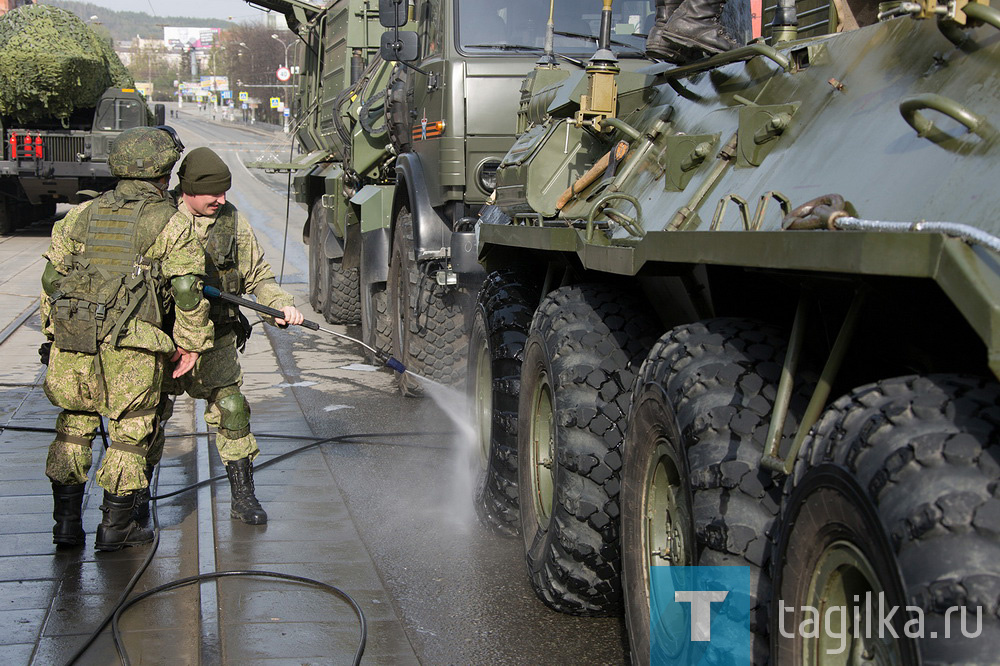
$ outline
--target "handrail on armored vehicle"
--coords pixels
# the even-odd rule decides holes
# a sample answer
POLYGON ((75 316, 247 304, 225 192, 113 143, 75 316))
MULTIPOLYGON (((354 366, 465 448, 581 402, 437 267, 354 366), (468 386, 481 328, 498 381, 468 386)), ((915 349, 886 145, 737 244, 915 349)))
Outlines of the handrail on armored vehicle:
POLYGON ((735 62, 746 60, 758 56, 768 58, 785 71, 789 71, 791 66, 790 59, 771 46, 757 42, 683 66, 675 66, 669 63, 664 63, 647 68, 645 72, 651 75, 674 79, 683 77, 735 62))

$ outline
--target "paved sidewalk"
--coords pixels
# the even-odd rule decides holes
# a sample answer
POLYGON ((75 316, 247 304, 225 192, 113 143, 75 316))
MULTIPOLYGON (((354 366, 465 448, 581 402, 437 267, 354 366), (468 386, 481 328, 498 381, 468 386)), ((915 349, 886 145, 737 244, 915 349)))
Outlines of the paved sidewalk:
MULTIPOLYGON (((388 594, 350 516, 322 452, 314 448, 255 474, 257 493, 271 520, 266 526, 248 526, 229 518, 229 483, 218 481, 208 493, 210 511, 195 491, 162 502, 157 510, 161 526, 159 551, 136 587, 136 593, 203 570, 265 569, 312 578, 343 588, 357 600, 366 614, 370 633, 364 663, 419 663, 388 594)), ((82 549, 58 550, 51 544, 51 492, 43 467, 51 434, 2 431, 0 438, 0 552, 0 664, 63 664, 113 606, 122 588, 149 551, 149 546, 97 554, 93 548, 93 533, 100 518, 101 488, 89 482, 84 514, 87 543, 82 549)), ((163 594, 141 603, 123 617, 124 642, 134 663, 152 664, 347 663, 357 644, 358 625, 350 606, 321 591, 272 579, 228 579, 163 594)), ((280 371, 271 338, 257 326, 242 358, 254 432, 313 435, 289 386, 298 380, 280 371)), ((42 338, 35 315, 4 344, 5 365, 0 371, 0 424, 52 428, 56 413, 40 389, 42 370, 35 351, 42 338)), ((157 491, 162 494, 199 480, 207 459, 213 475, 225 474, 214 446, 205 437, 185 436, 168 438, 157 491)), ((195 432, 202 405, 184 397, 167 429, 170 434, 195 432)), ((84 664, 118 663, 107 631, 77 663, 84 664)), ((259 463, 306 442, 262 438, 259 463)), ((322 320, 305 305, 306 317, 322 320)))

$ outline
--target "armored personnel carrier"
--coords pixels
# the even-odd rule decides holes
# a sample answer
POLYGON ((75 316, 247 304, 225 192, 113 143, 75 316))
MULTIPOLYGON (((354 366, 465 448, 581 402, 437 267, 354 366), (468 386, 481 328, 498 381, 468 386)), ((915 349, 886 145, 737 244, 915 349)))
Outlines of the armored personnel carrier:
POLYGON ((849 2, 781 14, 782 24, 744 47, 685 65, 654 63, 628 74, 601 52, 583 69, 557 74, 563 63, 542 65, 526 79, 519 109, 519 136, 497 169, 495 203, 484 208, 476 229, 480 259, 490 272, 479 294, 471 335, 469 377, 482 453, 477 506, 497 530, 522 535, 531 583, 551 608, 576 614, 624 613, 636 663, 689 663, 694 650, 717 650, 716 663, 840 664, 995 663, 1000 641, 1000 437, 1000 138, 1000 11, 984 3, 886 2, 864 15, 849 2), (685 567, 746 572, 733 608, 713 603, 712 640, 690 641, 692 605, 678 604, 660 583, 685 567), (740 652, 720 637, 741 635, 740 652))

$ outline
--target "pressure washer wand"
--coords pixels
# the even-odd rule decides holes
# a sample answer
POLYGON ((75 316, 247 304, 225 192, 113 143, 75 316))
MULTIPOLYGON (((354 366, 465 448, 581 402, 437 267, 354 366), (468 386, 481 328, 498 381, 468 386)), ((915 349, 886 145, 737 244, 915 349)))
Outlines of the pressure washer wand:
MULTIPOLYGON (((202 292, 208 297, 221 300, 281 319, 285 318, 284 313, 280 310, 268 307, 251 300, 223 292, 213 286, 205 285, 202 292)), ((300 325, 308 329, 321 331, 360 345, 371 352, 375 357, 387 367, 397 372, 402 373, 406 371, 405 366, 396 359, 381 352, 359 340, 335 331, 325 328, 310 320, 306 320, 300 325)))

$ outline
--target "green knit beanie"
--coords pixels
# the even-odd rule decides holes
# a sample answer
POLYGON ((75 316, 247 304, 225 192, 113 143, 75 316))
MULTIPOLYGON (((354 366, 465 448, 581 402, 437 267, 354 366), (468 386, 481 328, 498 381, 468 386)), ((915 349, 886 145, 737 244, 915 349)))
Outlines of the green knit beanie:
POLYGON ((184 158, 178 170, 181 191, 188 195, 221 194, 231 188, 231 173, 228 167, 216 153, 207 147, 199 147, 189 152, 184 158))

